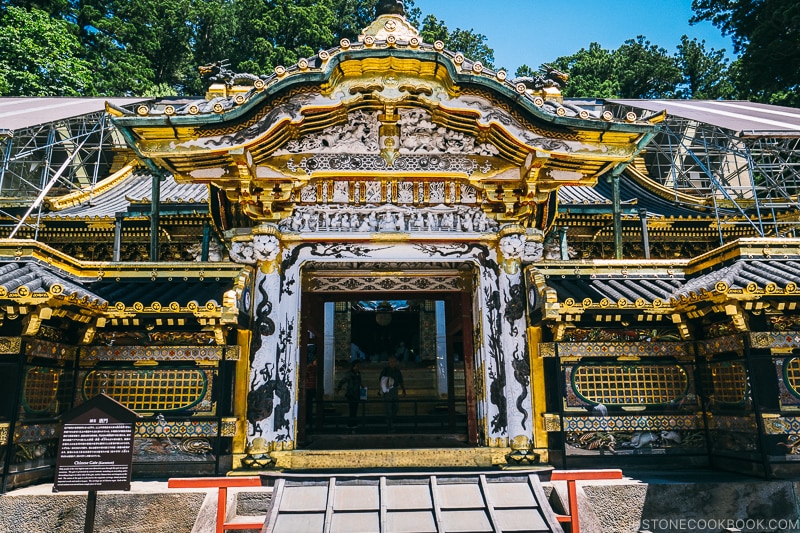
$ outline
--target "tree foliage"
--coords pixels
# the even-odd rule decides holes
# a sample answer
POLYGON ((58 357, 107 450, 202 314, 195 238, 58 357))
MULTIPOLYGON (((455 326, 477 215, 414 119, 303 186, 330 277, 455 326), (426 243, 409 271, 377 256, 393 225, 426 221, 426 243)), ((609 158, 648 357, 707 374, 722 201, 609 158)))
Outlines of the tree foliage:
MULTIPOLYGON (((280 64, 286 66, 337 44, 343 38, 354 39, 374 19, 376 0, 135 0, 1 0, 0 5, 0 94, 39 95, 195 95, 205 90, 196 67, 226 58, 234 71, 267 74, 280 64)), ((730 36, 741 57, 729 65, 724 50, 707 49, 705 42, 683 36, 674 54, 640 36, 627 41, 616 50, 606 49, 597 43, 550 62, 556 68, 570 74, 570 82, 563 90, 565 96, 613 98, 746 98, 800 106, 800 3, 796 0, 693 0, 694 21, 709 20, 730 36)), ((445 47, 494 68, 494 53, 485 35, 460 28, 451 29, 432 13, 424 15, 412 0, 404 0, 408 20, 419 29, 424 42, 444 41, 445 47)), ((536 73, 524 64, 517 71, 517 76, 530 76, 536 73)))
POLYGON ((796 0, 693 0, 692 7, 695 13, 692 22, 709 21, 721 29, 723 34, 732 36, 734 51, 742 54, 735 69, 736 75, 735 80, 742 96, 777 103, 800 105, 800 3, 796 0))
POLYGON ((728 62, 724 50, 706 50, 704 41, 690 40, 687 35, 682 35, 676 56, 683 79, 676 93, 678 98, 711 99, 723 99, 730 98, 734 93, 734 87, 730 77, 728 62))
POLYGON ((570 75, 570 80, 562 92, 568 97, 617 98, 688 98, 707 99, 730 98, 734 93, 730 70, 724 50, 706 49, 705 42, 683 36, 676 52, 672 55, 665 49, 653 44, 642 35, 627 41, 616 50, 603 49, 599 43, 594 43, 572 55, 560 57, 553 61, 552 65, 570 75))
POLYGON ((75 96, 92 94, 92 75, 89 63, 80 57, 81 53, 80 42, 69 23, 61 19, 53 18, 46 12, 36 8, 7 7, 0 16, 0 95, 21 96, 75 96))
MULTIPOLYGON (((41 14, 36 22, 22 23, 15 14, 3 14, 10 19, 3 24, 2 33, 7 36, 6 50, 0 51, 0 65, 5 67, 0 90, 24 94, 88 94, 115 95, 200 94, 204 89, 197 71, 198 66, 227 58, 234 71, 268 74, 278 65, 290 66, 300 59, 336 45, 343 38, 354 40, 374 18, 377 0, 169 0, 7 0, 2 3, 24 9, 21 13, 47 13, 52 28, 41 30, 41 14), (55 68, 42 63, 57 56, 69 58, 75 68, 74 75, 64 88, 57 88, 46 78, 55 68), (12 31, 42 32, 59 43, 40 39, 52 53, 41 53, 26 40, 20 45, 9 44, 20 40, 12 31), (29 60, 32 65, 23 69, 12 64, 17 56, 29 60), (36 71, 42 74, 43 80, 34 79, 36 71)), ((487 38, 471 30, 451 29, 431 15, 425 18, 421 27, 427 39, 444 41, 447 46, 492 67, 494 51, 486 45, 487 38)), ((404 0, 408 21, 418 27, 423 14, 412 0, 404 0)))
POLYGON ((458 28, 450 31, 447 27, 445 21, 437 19, 434 15, 429 15, 424 18, 420 32, 423 41, 431 43, 440 40, 445 44, 445 48, 453 51, 460 52, 469 59, 479 61, 485 66, 494 69, 494 50, 487 45, 488 38, 484 35, 475 33, 473 29, 465 30, 458 28))
POLYGON ((561 90, 566 97, 577 97, 612 98, 620 96, 619 80, 616 74, 614 52, 603 48, 598 43, 592 42, 588 49, 583 48, 573 55, 560 57, 551 63, 554 67, 570 75, 569 83, 561 90))

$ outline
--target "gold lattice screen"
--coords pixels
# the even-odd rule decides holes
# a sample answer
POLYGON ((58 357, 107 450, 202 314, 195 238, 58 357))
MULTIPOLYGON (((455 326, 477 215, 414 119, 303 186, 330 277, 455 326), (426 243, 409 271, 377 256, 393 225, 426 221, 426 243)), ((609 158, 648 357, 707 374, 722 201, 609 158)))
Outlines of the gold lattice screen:
POLYGON ((53 405, 57 398, 60 380, 62 371, 58 369, 38 367, 28 369, 25 375, 23 403, 28 412, 39 413, 47 412, 53 409, 53 405))
POLYGON ((585 401, 607 405, 650 405, 663 404, 678 401, 687 394, 690 383, 686 370, 678 365, 579 365, 572 370, 572 386, 575 393, 585 401))
MULTIPOLYGON (((745 367, 742 363, 734 361, 728 362, 714 362, 709 365, 709 370, 713 387, 714 399, 719 402, 728 403, 738 403, 744 401, 747 395, 747 376, 745 367)), ((796 367, 795 374, 796 383, 800 383, 800 367, 796 367)))
POLYGON ((131 369, 115 370, 93 370, 86 375, 83 384, 83 396, 87 399, 101 393, 105 393, 134 411, 159 412, 182 410, 199 407, 204 411, 211 410, 207 397, 209 380, 205 372, 197 369, 149 369, 145 370, 131 369))

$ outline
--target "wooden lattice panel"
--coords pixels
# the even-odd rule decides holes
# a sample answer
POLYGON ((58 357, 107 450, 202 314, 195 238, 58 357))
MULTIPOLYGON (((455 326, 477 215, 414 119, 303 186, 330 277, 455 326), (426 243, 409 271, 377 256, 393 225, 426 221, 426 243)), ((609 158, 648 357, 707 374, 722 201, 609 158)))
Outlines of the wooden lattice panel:
POLYGON ((88 373, 84 380, 83 387, 84 398, 91 398, 99 393, 105 393, 134 411, 159 412, 189 409, 202 401, 206 395, 208 387, 208 378, 203 371, 194 369, 130 370, 94 370, 88 373))
POLYGON ((580 365, 574 368, 572 375, 572 389, 582 399, 593 404, 616 405, 657 405, 678 401, 687 394, 689 387, 689 378, 684 368, 678 365, 580 365))
MULTIPOLYGON (((743 364, 739 362, 734 361, 732 362, 724 362, 712 363, 709 368, 713 385, 714 398, 717 402, 728 403, 738 403, 744 401, 747 395, 747 375, 746 370, 743 364)), ((796 366, 796 383, 800 384, 800 366, 796 366)))
POLYGON ((57 369, 36 367, 28 370, 25 377, 24 396, 24 405, 27 411, 32 412, 46 412, 50 410, 57 396, 61 372, 57 369))

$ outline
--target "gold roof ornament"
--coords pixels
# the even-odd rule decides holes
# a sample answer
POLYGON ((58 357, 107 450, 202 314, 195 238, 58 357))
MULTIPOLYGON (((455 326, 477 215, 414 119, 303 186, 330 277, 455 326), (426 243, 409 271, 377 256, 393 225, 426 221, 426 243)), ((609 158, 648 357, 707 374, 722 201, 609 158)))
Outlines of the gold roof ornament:
MULTIPOLYGON (((562 185, 593 185, 599 177, 631 162, 655 132, 656 119, 627 121, 606 111, 581 108, 561 100, 558 88, 566 76, 553 69, 529 80, 512 80, 437 43, 424 43, 396 2, 380 2, 376 20, 363 31, 357 43, 344 40, 338 46, 264 76, 234 74, 221 63, 211 75, 222 88, 201 100, 167 110, 166 104, 155 103, 141 114, 130 113, 113 118, 123 135, 150 167, 170 171, 178 182, 209 183, 219 189, 216 220, 225 228, 285 220, 303 206, 335 205, 355 207, 393 205, 411 210, 395 231, 428 230, 443 224, 444 215, 425 211, 439 205, 481 210, 480 220, 464 211, 453 226, 458 232, 491 227, 484 219, 546 231, 556 215, 554 192, 562 185), (442 220, 420 221, 429 215, 442 220)), ((336 231, 381 227, 364 213, 343 213, 337 221, 321 212, 314 226, 333 224, 336 231)), ((295 231, 302 233, 312 227, 300 220, 295 231)))
POLYGON ((405 19, 406 15, 402 0, 381 0, 376 7, 376 19, 362 31, 358 38, 359 42, 369 42, 384 41, 388 43, 400 41, 411 44, 414 40, 414 46, 418 46, 421 40, 418 30, 405 19))

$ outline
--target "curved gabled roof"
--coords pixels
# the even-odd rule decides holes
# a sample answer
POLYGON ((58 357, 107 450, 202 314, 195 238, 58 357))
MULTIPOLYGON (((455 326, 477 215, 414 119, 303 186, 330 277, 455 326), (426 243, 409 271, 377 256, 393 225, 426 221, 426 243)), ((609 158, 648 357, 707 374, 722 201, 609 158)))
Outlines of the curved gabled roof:
MULTIPOLYGON (((135 170, 129 167, 124 174, 114 181, 113 186, 97 188, 101 191, 96 194, 85 194, 72 205, 68 207, 42 214, 42 219, 53 220, 113 219, 118 213, 130 212, 133 205, 150 205, 152 197, 152 173, 143 169, 135 170)), ((171 175, 167 175, 160 184, 160 200, 162 204, 208 205, 208 186, 204 184, 187 183, 177 183, 171 175)))

